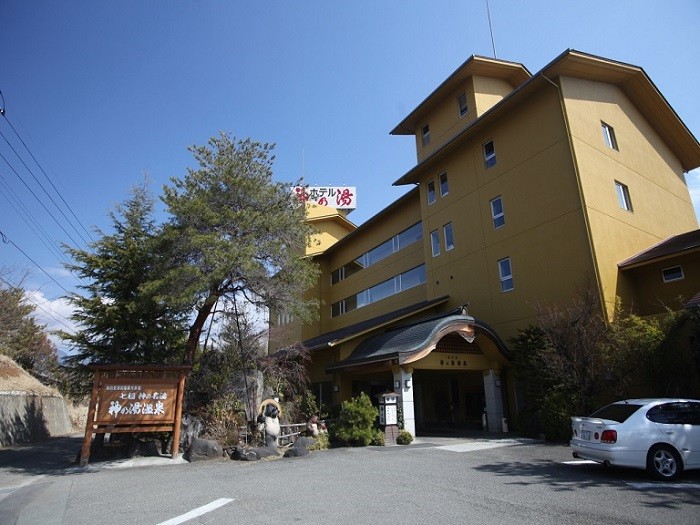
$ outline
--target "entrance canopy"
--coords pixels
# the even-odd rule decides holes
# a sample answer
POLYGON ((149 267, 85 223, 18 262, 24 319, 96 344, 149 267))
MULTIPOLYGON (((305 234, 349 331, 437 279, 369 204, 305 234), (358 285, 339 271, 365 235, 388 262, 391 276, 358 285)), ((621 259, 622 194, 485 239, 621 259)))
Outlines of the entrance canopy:
POLYGON ((416 362, 431 353, 442 338, 450 334, 461 336, 466 342, 471 343, 475 340, 477 330, 486 332, 491 340, 495 343, 500 353, 507 359, 509 358, 504 345, 491 329, 486 325, 468 315, 463 315, 460 310, 454 311, 423 319, 368 338, 361 342, 354 350, 348 358, 333 364, 325 368, 327 373, 339 372, 369 365, 406 365, 416 362))

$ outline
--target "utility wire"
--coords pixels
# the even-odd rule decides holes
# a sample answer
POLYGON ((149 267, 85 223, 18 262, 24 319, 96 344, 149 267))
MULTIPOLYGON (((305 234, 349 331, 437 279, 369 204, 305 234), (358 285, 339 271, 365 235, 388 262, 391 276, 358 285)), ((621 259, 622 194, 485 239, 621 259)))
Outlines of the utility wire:
POLYGON ((67 222, 78 235, 85 244, 88 244, 88 242, 74 225, 61 208, 56 202, 26 163, 12 145, 1 130, 0 134, 7 144, 27 170, 35 181, 67 222))
POLYGON ((72 236, 63 226, 36 194, 29 186, 24 179, 14 168, 7 160, 4 155, 0 152, 0 156, 20 180, 37 201, 51 217, 61 229, 71 240, 77 247, 79 244, 72 236))
POLYGON ((43 174, 46 179, 51 185, 65 206, 90 239, 90 240, 94 242, 94 240, 88 230, 80 220, 65 199, 61 193, 51 180, 47 173, 31 151, 14 126, 7 116, 3 108, 2 114, 9 125, 26 150, 32 158, 43 174))
POLYGON ((0 193, 33 232, 46 248, 59 258, 63 259, 65 262, 69 262, 63 253, 54 243, 42 226, 37 222, 21 200, 17 196, 12 189, 0 175, 0 185, 5 187, 5 192, 0 187, 0 193), (8 193, 14 200, 14 202, 9 198, 8 193))
MULTIPOLYGON (((0 280, 12 289, 21 290, 24 292, 24 298, 35 306, 41 310, 54 320, 69 330, 72 336, 75 333, 74 328, 70 326, 54 316, 55 312, 51 312, 47 310, 40 304, 32 299, 30 295, 26 293, 24 289, 13 285, 6 280, 0 276, 0 280)), ((56 314, 68 321, 70 320, 60 314, 56 314)))
POLYGON ((52 276, 47 272, 23 250, 3 233, 4 232, 0 231, 0 238, 4 244, 9 244, 15 247, 19 251, 57 285, 68 294, 71 293, 52 276))

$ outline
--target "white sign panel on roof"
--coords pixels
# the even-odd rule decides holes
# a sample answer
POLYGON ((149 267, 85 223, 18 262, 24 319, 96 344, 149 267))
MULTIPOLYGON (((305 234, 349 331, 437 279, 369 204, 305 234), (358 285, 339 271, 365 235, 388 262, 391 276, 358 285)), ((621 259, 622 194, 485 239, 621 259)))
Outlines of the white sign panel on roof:
POLYGON ((293 192, 297 195, 302 202, 307 202, 338 209, 356 209, 356 187, 319 186, 307 187, 298 186, 293 188, 293 192))

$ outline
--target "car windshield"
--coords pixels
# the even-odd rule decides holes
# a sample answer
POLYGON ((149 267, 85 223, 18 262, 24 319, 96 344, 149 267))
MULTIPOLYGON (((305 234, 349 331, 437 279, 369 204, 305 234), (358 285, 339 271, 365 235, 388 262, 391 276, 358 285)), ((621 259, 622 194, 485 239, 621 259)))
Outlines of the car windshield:
POLYGON ((631 415, 639 409, 643 405, 635 404, 611 404, 593 413, 590 417, 611 420, 621 423, 628 419, 631 415))

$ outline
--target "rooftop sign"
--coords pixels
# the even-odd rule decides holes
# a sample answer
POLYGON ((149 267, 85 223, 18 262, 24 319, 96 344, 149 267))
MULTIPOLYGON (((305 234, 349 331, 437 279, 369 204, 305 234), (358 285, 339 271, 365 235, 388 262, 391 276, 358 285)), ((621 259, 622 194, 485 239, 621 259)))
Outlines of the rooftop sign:
POLYGON ((295 186, 293 191, 299 198, 303 202, 311 203, 338 209, 356 209, 356 187, 338 187, 330 186, 320 187, 316 186, 312 187, 295 186))

